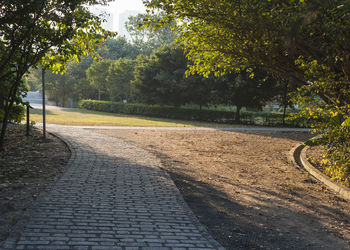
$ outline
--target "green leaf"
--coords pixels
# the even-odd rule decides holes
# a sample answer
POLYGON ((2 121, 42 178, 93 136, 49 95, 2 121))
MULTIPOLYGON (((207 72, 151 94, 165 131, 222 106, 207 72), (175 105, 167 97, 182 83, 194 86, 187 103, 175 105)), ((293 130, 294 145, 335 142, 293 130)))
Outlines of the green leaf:
POLYGON ((350 127, 350 117, 348 117, 342 124, 341 126, 344 127, 350 127))

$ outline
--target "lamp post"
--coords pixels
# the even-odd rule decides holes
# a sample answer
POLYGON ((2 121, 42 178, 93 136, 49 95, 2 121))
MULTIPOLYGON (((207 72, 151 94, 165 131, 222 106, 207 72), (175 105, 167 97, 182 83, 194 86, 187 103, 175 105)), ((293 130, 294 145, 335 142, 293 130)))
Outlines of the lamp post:
POLYGON ((46 116, 45 103, 46 105, 45 100, 45 70, 46 69, 42 68, 42 99, 43 97, 42 103, 43 101, 42 106, 43 122, 43 139, 46 139, 46 116))

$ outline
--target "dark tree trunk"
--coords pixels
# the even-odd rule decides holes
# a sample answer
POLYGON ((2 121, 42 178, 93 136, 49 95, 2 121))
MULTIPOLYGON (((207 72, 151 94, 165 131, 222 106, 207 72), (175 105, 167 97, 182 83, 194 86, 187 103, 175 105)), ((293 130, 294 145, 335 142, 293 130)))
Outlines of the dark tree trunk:
POLYGON ((4 147, 4 143, 6 128, 7 130, 8 120, 7 122, 8 118, 8 112, 5 111, 4 118, 2 121, 2 124, 0 138, 0 151, 3 151, 4 147))
POLYGON ((240 123, 241 122, 240 119, 240 111, 242 107, 240 105, 236 105, 235 121, 236 123, 240 123))
POLYGON ((1 152, 4 148, 4 146, 5 136, 8 124, 9 115, 13 106, 14 100, 20 81, 20 79, 17 79, 15 84, 12 87, 10 91, 10 93, 7 100, 6 99, 6 103, 3 107, 4 113, 4 117, 2 121, 2 124, 0 136, 0 150, 1 152))
POLYGON ((288 83, 286 80, 285 83, 283 94, 283 122, 282 120, 283 127, 285 124, 286 110, 288 103, 287 97, 288 87, 288 83))

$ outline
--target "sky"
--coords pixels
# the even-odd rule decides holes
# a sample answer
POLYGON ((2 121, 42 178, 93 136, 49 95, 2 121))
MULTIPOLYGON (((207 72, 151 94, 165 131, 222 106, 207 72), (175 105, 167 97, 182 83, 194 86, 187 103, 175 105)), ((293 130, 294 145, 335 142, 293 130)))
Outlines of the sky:
POLYGON ((116 29, 118 28, 119 20, 119 14, 127 10, 137 10, 141 12, 145 12, 146 8, 144 6, 142 2, 142 0, 116 0, 112 2, 110 2, 108 7, 104 7, 103 9, 108 12, 112 13, 114 17, 114 29, 116 29))

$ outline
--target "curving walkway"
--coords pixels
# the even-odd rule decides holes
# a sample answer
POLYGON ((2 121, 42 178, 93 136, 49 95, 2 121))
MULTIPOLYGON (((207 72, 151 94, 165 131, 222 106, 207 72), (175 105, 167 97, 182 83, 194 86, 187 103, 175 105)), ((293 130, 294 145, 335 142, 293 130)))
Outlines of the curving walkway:
POLYGON ((185 203, 180 193, 167 173, 159 168, 160 163, 153 155, 122 140, 81 128, 74 127, 52 126, 50 130, 65 140, 72 150, 72 156, 68 163, 67 170, 39 196, 25 218, 21 220, 17 229, 4 243, 1 249, 87 249, 91 250, 114 249, 224 249, 208 233, 199 223, 185 203))

